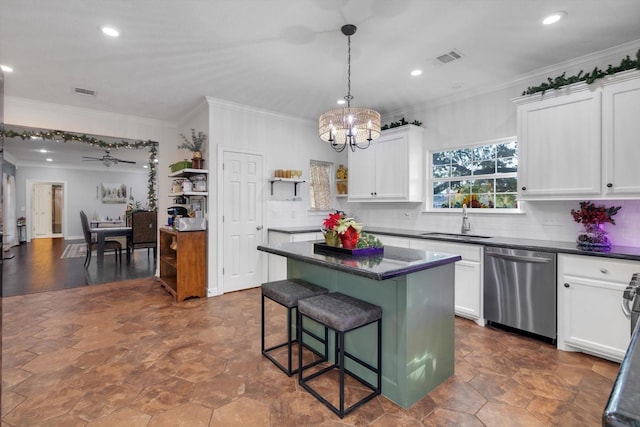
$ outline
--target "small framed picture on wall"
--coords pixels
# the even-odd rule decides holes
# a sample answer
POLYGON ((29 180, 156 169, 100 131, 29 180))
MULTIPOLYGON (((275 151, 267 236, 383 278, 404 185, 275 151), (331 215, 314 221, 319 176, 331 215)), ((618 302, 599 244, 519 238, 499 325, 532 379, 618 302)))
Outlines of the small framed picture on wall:
POLYGON ((127 191, 127 186, 124 184, 120 184, 102 183, 100 187, 101 201, 105 204, 125 204, 128 196, 127 191))

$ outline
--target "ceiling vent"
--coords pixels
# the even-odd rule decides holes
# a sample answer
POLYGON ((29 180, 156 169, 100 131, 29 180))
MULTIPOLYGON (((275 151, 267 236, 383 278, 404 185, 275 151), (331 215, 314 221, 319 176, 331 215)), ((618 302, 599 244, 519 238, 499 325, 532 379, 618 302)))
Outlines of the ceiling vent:
POLYGON ((96 92, 93 90, 75 87, 74 89, 73 87, 73 92, 76 94, 86 96, 96 96, 96 92))
POLYGON ((446 53, 441 55, 436 58, 436 63, 441 64, 446 64, 462 58, 462 54, 458 51, 454 49, 446 53))

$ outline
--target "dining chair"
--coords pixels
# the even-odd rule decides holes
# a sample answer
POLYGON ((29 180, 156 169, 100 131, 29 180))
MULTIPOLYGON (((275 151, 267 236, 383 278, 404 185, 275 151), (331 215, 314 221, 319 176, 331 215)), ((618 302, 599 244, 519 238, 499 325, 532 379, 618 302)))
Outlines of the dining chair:
MULTIPOLYGON (((86 245, 86 255, 84 265, 85 269, 90 265, 91 259, 92 250, 98 247, 97 241, 93 239, 90 229, 89 222, 85 212, 81 210, 80 214, 84 237, 86 245)), ((116 262, 119 261, 121 262, 121 254, 122 246, 119 241, 111 240, 105 240, 105 253, 109 250, 114 250, 114 254, 116 255, 116 262)))
POLYGON ((129 262, 132 251, 141 248, 147 248, 147 252, 149 253, 149 249, 153 249, 154 259, 157 259, 157 241, 158 237, 157 220, 157 212, 153 211, 135 211, 131 213, 130 222, 132 229, 131 235, 127 237, 127 262, 129 262))

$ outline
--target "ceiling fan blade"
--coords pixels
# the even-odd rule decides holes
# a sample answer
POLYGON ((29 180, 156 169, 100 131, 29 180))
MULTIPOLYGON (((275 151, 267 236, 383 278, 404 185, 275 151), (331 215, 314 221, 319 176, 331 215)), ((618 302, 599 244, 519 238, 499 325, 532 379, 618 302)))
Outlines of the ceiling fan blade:
POLYGON ((119 159, 113 159, 116 160, 121 163, 136 164, 136 162, 135 161, 131 161, 119 159))
POLYGON ((92 157, 82 156, 83 159, 85 159, 85 161, 99 161, 103 160, 102 158, 98 158, 92 157))

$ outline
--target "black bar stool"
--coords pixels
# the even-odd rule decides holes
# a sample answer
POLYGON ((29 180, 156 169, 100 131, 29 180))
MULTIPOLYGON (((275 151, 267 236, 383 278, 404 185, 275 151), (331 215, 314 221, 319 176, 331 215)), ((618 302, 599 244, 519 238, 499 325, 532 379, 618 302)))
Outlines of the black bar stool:
POLYGON ((381 323, 382 311, 381 307, 363 301, 340 293, 330 293, 300 300, 298 304, 298 342, 303 343, 304 334, 309 333, 303 323, 305 317, 313 320, 323 326, 327 335, 327 327, 335 332, 335 363, 320 369, 305 377, 304 372, 310 367, 299 365, 299 384, 341 418, 381 393, 381 323), (377 322, 377 368, 348 352, 345 346, 345 335, 350 332, 376 322, 377 322), (309 382, 314 379, 333 370, 339 369, 339 407, 335 406, 313 389, 309 382), (345 373, 373 391, 345 409, 345 373), (377 384, 372 384, 345 367, 345 356, 377 376, 377 384))
MULTIPOLYGON (((297 316, 295 317, 296 323, 296 334, 294 338, 292 335, 292 311, 297 308, 299 300, 309 297, 325 294, 329 291, 322 287, 301 279, 287 279, 262 284, 262 297, 261 346, 262 354, 270 360, 284 372, 289 376, 293 375, 299 369, 292 370, 292 344, 298 342, 297 337, 297 316), (287 308, 287 341, 265 349, 265 297, 287 308), (286 367, 273 356, 271 352, 287 345, 287 365, 286 367)), ((309 346, 305 346, 321 359, 309 363, 309 366, 313 366, 328 359, 327 346, 326 342, 328 336, 325 331, 324 345, 325 343, 325 355, 321 354, 309 346)), ((302 350, 300 346, 300 355, 302 350)))

